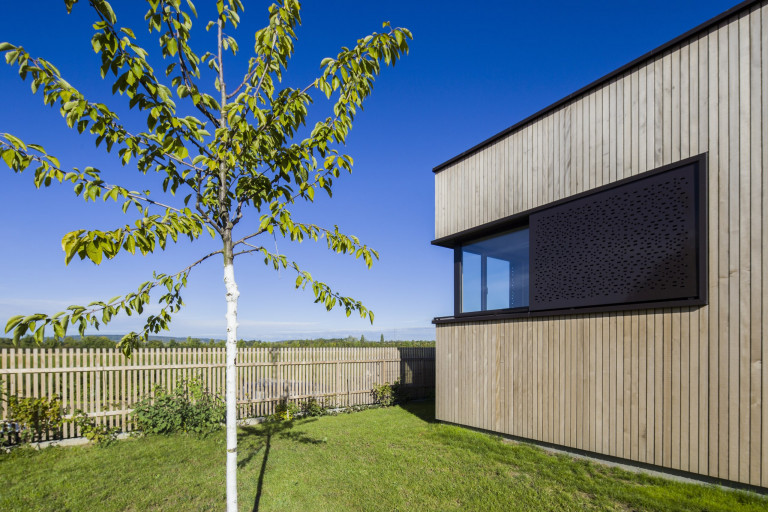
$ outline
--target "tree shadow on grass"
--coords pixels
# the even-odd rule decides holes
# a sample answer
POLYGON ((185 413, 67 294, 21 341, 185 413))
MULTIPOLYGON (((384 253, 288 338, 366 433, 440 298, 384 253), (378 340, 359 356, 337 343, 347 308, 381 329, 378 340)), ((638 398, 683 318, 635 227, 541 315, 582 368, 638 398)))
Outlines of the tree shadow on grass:
POLYGON ((257 512, 263 492, 264 479, 273 438, 285 439, 302 444, 323 444, 324 440, 311 437, 302 432, 291 430, 296 426, 300 426, 318 420, 314 418, 306 419, 283 421, 268 420, 258 425, 241 427, 239 438, 240 451, 246 455, 238 463, 238 468, 241 469, 248 465, 255 456, 264 448, 264 452, 257 485, 257 491, 252 511, 257 512))

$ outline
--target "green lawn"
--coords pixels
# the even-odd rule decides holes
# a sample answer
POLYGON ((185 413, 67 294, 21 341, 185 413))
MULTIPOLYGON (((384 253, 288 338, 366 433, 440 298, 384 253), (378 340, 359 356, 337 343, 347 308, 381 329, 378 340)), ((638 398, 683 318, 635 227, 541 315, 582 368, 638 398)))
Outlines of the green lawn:
MULTIPOLYGON (((507 443, 497 438, 457 427, 433 423, 433 404, 424 403, 300 421, 273 432, 262 426, 245 428, 240 435, 239 500, 242 511, 318 511, 575 510, 768 511, 768 499, 742 493, 657 479, 562 456, 555 456, 528 445, 507 443)), ((183 435, 125 440, 105 449, 89 446, 16 451, 0 456, 0 510, 92 511, 129 510, 224 510, 224 439, 223 433, 204 440, 183 435)))

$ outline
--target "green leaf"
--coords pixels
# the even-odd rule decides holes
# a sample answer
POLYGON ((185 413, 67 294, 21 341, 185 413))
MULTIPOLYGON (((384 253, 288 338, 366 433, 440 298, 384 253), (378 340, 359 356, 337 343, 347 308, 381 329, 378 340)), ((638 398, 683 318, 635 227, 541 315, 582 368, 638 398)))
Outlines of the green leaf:
POLYGON ((54 322, 53 324, 54 334, 57 339, 63 338, 66 334, 66 329, 58 322, 54 322))
POLYGON ((5 329, 5 333, 7 333, 18 325, 23 320, 24 316, 25 315, 18 315, 10 318, 7 323, 5 329))
POLYGON ((86 253, 89 259, 91 259, 95 264, 99 265, 102 261, 103 251, 93 242, 91 242, 86 245, 86 253))
POLYGON ((191 0, 187 0, 187 3, 191 11, 196 18, 198 15, 195 7, 191 0))
POLYGON ((2 152, 2 157, 6 164, 9 168, 13 168, 13 162, 15 158, 16 154, 15 151, 9 148, 2 152))
POLYGON ((37 344, 40 345, 42 344, 44 340, 45 328, 45 324, 43 324, 35 331, 34 335, 34 339, 37 344))

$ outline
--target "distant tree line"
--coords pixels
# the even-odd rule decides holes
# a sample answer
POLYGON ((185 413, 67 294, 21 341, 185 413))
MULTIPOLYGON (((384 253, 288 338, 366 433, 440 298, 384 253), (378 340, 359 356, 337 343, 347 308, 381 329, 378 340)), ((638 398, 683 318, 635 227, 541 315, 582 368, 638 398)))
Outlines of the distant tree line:
MULTIPOLYGON (((436 342, 424 340, 404 341, 384 341, 382 334, 380 341, 367 341, 363 335, 359 339, 351 336, 344 338, 327 338, 276 341, 276 342, 253 340, 238 340, 238 348, 289 348, 310 347, 314 348, 331 347, 434 347, 436 342)), ((39 346, 34 340, 32 336, 24 336, 15 346, 11 338, 0 338, 0 349, 5 348, 115 348, 121 336, 97 336, 69 337, 59 340, 52 338, 47 338, 39 346)), ((153 339, 140 343, 139 348, 204 348, 208 347, 225 348, 225 340, 205 339, 188 337, 182 340, 171 339, 167 340, 153 339)))
POLYGON ((244 347, 289 347, 293 348, 300 347, 435 347, 435 341, 420 340, 406 341, 383 341, 383 335, 379 341, 367 341, 364 336, 357 338, 350 336, 346 338, 328 338, 293 340, 288 340, 276 342, 260 341, 239 341, 237 346, 244 347))

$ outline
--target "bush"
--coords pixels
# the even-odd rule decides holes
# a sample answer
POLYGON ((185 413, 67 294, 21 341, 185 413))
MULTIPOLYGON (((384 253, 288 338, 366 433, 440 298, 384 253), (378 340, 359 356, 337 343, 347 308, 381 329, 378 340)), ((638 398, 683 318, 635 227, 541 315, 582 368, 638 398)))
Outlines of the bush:
POLYGON ((177 432, 183 432, 206 435, 220 429, 225 419, 226 408, 222 399, 205 389, 198 377, 188 380, 178 380, 175 390, 169 391, 159 386, 155 387, 153 395, 142 398, 134 407, 133 416, 138 428, 145 434, 169 434, 177 432))
POLYGON ((275 411, 268 419, 276 421, 290 421, 294 419, 299 411, 299 407, 294 402, 290 402, 286 399, 281 399, 279 403, 275 406, 275 411))
POLYGON ((300 407, 302 416, 311 417, 321 416, 326 414, 326 407, 318 401, 315 397, 312 397, 307 400, 303 402, 300 407))
POLYGON ((371 392, 375 403, 385 407, 406 401, 406 396, 404 388, 398 379, 392 384, 387 383, 374 385, 371 392))
POLYGON ((66 421, 71 423, 78 427, 82 435, 95 444, 102 447, 108 446, 116 442, 119 431, 118 427, 109 427, 97 423, 95 419, 88 416, 84 411, 77 409, 72 417, 66 421))
POLYGON ((384 383, 382 384, 374 384, 371 392, 372 392, 374 403, 384 406, 391 406, 394 402, 393 391, 391 385, 388 383, 384 383))
POLYGON ((20 398, 13 396, 8 398, 9 418, 2 426, 3 434, 10 434, 16 443, 41 442, 46 434, 56 439, 61 438, 62 434, 61 429, 63 422, 63 411, 60 397, 55 394, 48 398, 20 398))

